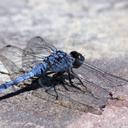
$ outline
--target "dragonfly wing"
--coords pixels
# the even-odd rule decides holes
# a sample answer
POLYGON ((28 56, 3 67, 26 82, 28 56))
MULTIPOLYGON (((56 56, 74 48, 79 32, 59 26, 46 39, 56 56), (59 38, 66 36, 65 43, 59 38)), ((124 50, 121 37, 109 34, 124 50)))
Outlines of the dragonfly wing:
POLYGON ((93 92, 94 92, 94 94, 101 97, 105 96, 109 96, 110 92, 112 91, 119 86, 128 84, 128 80, 123 78, 119 76, 117 76, 102 70, 88 63, 85 63, 77 70, 76 71, 84 83, 87 87, 88 88, 93 92))
POLYGON ((22 65, 26 70, 30 68, 28 67, 35 65, 35 64, 40 62, 41 60, 42 62, 42 59, 50 54, 52 53, 50 52, 53 52, 57 50, 52 44, 50 44, 45 40, 41 37, 37 36, 38 37, 35 37, 31 39, 27 42, 26 48, 24 50, 22 57, 22 61, 23 65, 22 65), (30 60, 32 61, 27 61, 30 60))
POLYGON ((6 46, 0 49, 0 60, 3 66, 6 68, 7 72, 8 73, 4 73, 7 74, 12 78, 10 79, 14 79, 16 76, 16 74, 20 73, 21 69, 20 66, 21 60, 19 56, 20 54, 19 49, 18 49, 14 47, 12 47, 8 45, 9 46, 6 46), (11 57, 11 61, 10 59, 11 57))
POLYGON ((32 50, 34 52, 32 53, 38 54, 43 53, 47 53, 47 51, 50 52, 56 51, 57 50, 56 47, 51 44, 47 41, 41 37, 40 36, 36 36, 36 37, 31 38, 27 43, 26 49, 32 50), (44 51, 46 52, 43 52, 44 51))
POLYGON ((23 49, 20 48, 12 45, 8 45, 4 47, 0 50, 1 60, 5 67, 6 67, 10 74, 13 72, 17 72, 14 70, 17 70, 18 73, 17 66, 18 68, 19 66, 20 71, 19 69, 20 72, 22 68, 22 71, 27 71, 32 70, 30 69, 34 67, 32 66, 34 66, 38 63, 42 62, 43 58, 49 55, 50 53, 55 51, 56 49, 55 47, 51 45, 42 38, 40 37, 35 37, 33 38, 27 42, 27 44, 25 48, 23 49), (5 59, 2 58, 6 58, 6 62, 5 59), (8 65, 8 67, 6 66, 5 65, 8 65), (16 67, 17 69, 15 69, 16 67), (11 69, 11 73, 10 71, 11 69), (13 64, 10 64, 11 63, 13 64))

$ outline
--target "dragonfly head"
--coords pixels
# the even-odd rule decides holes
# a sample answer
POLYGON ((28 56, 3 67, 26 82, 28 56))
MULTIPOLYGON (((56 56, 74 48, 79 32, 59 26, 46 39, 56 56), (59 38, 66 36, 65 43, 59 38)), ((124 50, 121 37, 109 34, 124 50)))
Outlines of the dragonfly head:
POLYGON ((75 60, 73 64, 73 68, 79 68, 83 63, 85 59, 83 55, 82 54, 77 52, 78 51, 73 51, 71 52, 70 53, 70 54, 75 60))

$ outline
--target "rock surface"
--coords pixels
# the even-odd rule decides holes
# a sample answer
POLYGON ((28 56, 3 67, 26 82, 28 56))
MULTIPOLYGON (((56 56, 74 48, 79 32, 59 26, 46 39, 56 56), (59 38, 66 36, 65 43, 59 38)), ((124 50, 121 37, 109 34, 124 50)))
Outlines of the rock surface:
MULTIPOLYGON (((61 49, 64 49, 69 52, 71 49, 80 51, 85 54, 86 58, 90 61, 93 61, 93 63, 103 69, 120 75, 128 79, 128 57, 128 14, 128 0, 60 0, 23 0, 19 1, 15 0, 5 0, 2 2, 0 2, 0 48, 8 44, 12 44, 24 48, 27 40, 34 36, 41 36, 51 41, 56 42, 56 46, 61 49)), ((13 97, 0 101, 0 128, 127 128, 128 126, 128 86, 118 87, 114 94, 122 98, 118 101, 110 101, 106 108, 104 110, 101 115, 97 115, 93 113, 87 112, 86 113, 73 110, 66 108, 53 104, 34 96, 29 92, 22 93, 13 97)), ((0 83, 8 79, 10 79, 5 76, 1 75, 0 79, 0 83)), ((0 69, 4 70, 2 66, 0 69)))

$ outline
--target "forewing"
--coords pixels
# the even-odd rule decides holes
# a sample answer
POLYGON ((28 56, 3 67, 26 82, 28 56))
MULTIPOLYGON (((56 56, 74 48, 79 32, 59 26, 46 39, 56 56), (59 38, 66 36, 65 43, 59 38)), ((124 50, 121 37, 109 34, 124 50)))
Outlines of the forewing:
POLYGON ((53 52, 57 50, 53 45, 49 43, 41 37, 37 36, 38 37, 35 37, 28 41, 28 42, 25 49, 24 50, 22 57, 22 63, 25 70, 28 70, 32 65, 32 67, 37 63, 38 63, 43 60, 44 57, 46 57, 53 52))
POLYGON ((75 71, 77 72, 79 76, 90 91, 94 93, 94 95, 98 96, 99 97, 109 96, 110 92, 111 92, 116 88, 119 86, 128 84, 128 80, 123 78, 119 76, 117 76, 102 70, 88 63, 84 63, 78 70, 75 71))
POLYGON ((42 38, 40 37, 35 37, 28 41, 26 47, 23 49, 20 48, 12 45, 8 45, 4 47, 0 50, 0 59, 3 64, 7 70, 8 70, 9 74, 17 74, 23 72, 23 71, 26 72, 30 70, 38 63, 42 62, 42 60, 52 52, 53 52, 57 49, 55 47, 51 45, 42 38))

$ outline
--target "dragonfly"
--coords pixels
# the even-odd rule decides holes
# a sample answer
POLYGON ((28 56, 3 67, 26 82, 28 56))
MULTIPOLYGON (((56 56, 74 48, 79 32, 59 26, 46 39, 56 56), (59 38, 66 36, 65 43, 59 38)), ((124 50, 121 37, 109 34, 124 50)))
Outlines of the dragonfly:
POLYGON ((38 78, 38 84, 41 85, 41 89, 33 91, 33 95, 59 104, 65 106, 78 109, 83 111, 90 107, 103 109, 106 106, 108 99, 113 99, 112 89, 118 86, 124 85, 128 83, 127 79, 121 77, 102 70, 93 65, 90 64, 85 61, 85 57, 80 53, 76 51, 71 51, 68 55, 68 53, 58 49, 43 38, 39 36, 33 38, 27 42, 26 48, 22 49, 18 47, 12 45, 8 45, 4 47, 0 50, 0 60, 5 67, 9 73, 1 72, 0 73, 8 75, 11 77, 11 80, 0 85, 0 91, 1 93, 7 90, 15 85, 17 85, 27 80, 34 78, 38 78), (17 63, 21 62, 21 69, 17 63), (10 61, 10 55, 12 59, 10 61))

